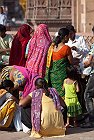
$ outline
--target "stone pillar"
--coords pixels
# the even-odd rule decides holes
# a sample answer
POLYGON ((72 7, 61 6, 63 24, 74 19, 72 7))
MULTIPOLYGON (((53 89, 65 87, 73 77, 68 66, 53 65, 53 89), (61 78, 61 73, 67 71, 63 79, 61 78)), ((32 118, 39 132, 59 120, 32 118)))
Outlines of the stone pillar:
POLYGON ((94 25, 94 0, 86 0, 86 32, 92 32, 92 28, 94 25))
POLYGON ((85 33, 86 31, 86 0, 81 0, 81 6, 80 4, 81 10, 81 22, 79 22, 80 26, 80 31, 85 33))
POLYGON ((78 33, 79 32, 85 33, 89 32, 88 33, 92 32, 92 28, 94 24, 94 0, 72 0, 72 23, 75 27, 78 33))

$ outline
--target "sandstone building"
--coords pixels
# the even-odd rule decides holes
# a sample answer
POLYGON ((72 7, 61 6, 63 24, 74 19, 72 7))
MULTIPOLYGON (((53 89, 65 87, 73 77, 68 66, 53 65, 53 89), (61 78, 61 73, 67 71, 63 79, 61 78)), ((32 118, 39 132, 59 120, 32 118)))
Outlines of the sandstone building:
POLYGON ((22 16, 26 18, 24 19, 29 22, 31 22, 35 25, 37 25, 40 23, 45 23, 49 25, 50 26, 50 30, 53 31, 58 30, 55 28, 58 28, 67 24, 72 23, 75 27, 77 31, 78 32, 82 32, 84 33, 91 32, 91 30, 94 24, 94 0, 0 0, 0 5, 8 6, 8 13, 11 18, 14 16, 17 17, 17 15, 20 19, 21 15, 22 14, 26 14, 22 16), (17 6, 18 2, 22 8, 18 13, 14 11, 18 9, 14 7, 17 6))

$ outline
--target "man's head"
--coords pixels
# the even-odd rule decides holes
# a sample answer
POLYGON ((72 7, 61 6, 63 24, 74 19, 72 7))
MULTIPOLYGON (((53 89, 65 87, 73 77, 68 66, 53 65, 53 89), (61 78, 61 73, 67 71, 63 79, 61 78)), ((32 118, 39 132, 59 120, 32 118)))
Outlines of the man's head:
POLYGON ((69 37, 72 41, 73 40, 75 39, 75 35, 76 31, 74 28, 75 27, 71 25, 67 25, 66 27, 69 31, 69 37))
POLYGON ((4 38, 5 37, 6 27, 4 25, 0 24, 0 37, 4 38))
POLYGON ((14 83, 10 80, 6 80, 2 81, 0 85, 0 89, 6 89, 8 91, 12 88, 14 87, 14 83))
POLYGON ((4 13, 3 7, 0 7, 0 14, 4 13))

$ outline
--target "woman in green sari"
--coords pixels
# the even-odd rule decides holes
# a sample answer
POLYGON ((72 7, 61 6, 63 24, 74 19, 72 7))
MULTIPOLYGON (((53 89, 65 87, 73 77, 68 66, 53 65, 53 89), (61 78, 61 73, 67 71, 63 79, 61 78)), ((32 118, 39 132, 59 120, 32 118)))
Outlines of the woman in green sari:
POLYGON ((49 87, 53 87, 57 89, 58 92, 61 97, 64 97, 64 92, 62 88, 63 82, 67 75, 66 74, 66 68, 72 64, 72 57, 71 48, 68 46, 64 44, 67 43, 69 38, 69 30, 65 28, 61 28, 58 33, 58 36, 55 38, 48 51, 47 60, 46 74, 45 79, 47 80, 49 87))

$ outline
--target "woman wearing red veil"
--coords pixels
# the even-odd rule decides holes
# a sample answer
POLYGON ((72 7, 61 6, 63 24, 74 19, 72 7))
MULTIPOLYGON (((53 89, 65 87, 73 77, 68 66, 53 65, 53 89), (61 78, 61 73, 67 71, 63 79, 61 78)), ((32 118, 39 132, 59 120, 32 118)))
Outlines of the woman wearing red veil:
POLYGON ((25 56, 26 46, 31 37, 30 38, 30 34, 34 31, 33 30, 28 24, 23 24, 18 30, 17 34, 15 35, 12 43, 11 51, 10 52, 9 65, 12 65, 25 66, 26 60, 25 56))

